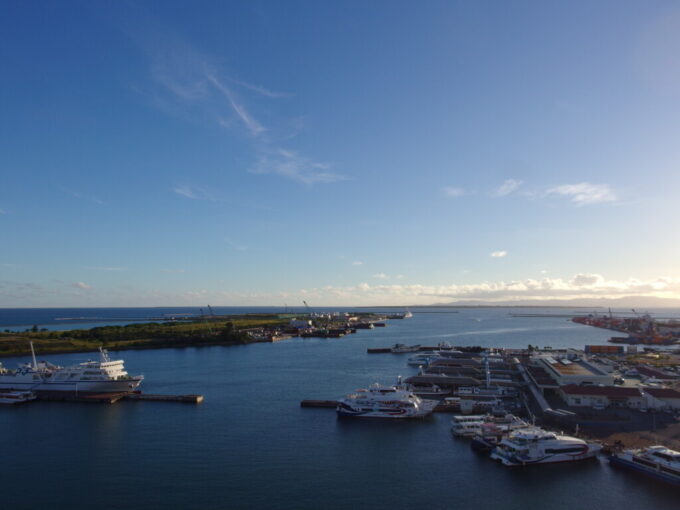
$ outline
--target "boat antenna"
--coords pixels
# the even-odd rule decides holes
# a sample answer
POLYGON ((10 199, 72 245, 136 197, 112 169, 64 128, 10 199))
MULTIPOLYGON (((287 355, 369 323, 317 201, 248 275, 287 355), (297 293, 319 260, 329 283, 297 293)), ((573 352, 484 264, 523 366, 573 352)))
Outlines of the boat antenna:
POLYGON ((37 362, 33 343, 31 340, 30 344, 32 356, 33 365, 33 369, 36 371, 37 371, 37 362))

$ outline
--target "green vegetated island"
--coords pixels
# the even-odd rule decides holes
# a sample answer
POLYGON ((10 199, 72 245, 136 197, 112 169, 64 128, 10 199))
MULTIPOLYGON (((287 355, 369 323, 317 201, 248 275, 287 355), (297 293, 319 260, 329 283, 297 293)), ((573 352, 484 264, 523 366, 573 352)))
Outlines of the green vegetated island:
POLYGON ((30 330, 22 332, 13 332, 7 331, 0 333, 0 356, 14 356, 30 354, 30 342, 33 342, 36 351, 41 354, 91 351, 103 347, 112 350, 142 349, 218 345, 236 345, 272 341, 271 335, 284 334, 292 318, 297 316, 285 315, 247 314, 249 315, 224 316, 167 322, 135 323, 123 326, 108 326, 62 331, 52 331, 40 330, 35 326, 30 330))

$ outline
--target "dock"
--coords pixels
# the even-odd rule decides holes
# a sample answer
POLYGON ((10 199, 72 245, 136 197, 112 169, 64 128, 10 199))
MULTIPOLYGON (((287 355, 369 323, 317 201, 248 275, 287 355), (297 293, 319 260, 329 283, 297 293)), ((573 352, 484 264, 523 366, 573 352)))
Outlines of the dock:
POLYGON ((177 402, 197 404, 202 403, 204 399, 203 395, 193 394, 181 395, 148 394, 139 392, 125 393, 105 393, 101 394, 85 393, 80 394, 68 392, 59 393, 57 392, 37 392, 37 401, 46 401, 79 402, 113 404, 122 400, 152 401, 167 402, 177 402))
POLYGON ((203 395, 194 394, 182 395, 144 394, 146 393, 127 393, 122 398, 126 400, 149 401, 172 402, 176 402, 198 404, 202 403, 204 399, 203 395))

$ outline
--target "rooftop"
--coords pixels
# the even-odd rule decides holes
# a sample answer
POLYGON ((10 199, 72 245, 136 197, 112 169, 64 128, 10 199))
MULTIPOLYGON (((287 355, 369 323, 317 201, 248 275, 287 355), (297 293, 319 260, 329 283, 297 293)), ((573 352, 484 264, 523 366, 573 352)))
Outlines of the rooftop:
POLYGON ((623 398, 640 396, 640 391, 636 388, 613 386, 597 386, 589 385, 585 386, 581 385, 570 384, 559 388, 564 393, 570 395, 579 395, 602 396, 623 398))

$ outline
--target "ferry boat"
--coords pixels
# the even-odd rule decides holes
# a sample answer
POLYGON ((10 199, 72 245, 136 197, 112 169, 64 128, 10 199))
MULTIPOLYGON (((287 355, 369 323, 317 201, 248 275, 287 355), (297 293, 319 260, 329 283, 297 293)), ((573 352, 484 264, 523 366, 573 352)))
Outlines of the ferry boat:
POLYGON ((28 391, 0 391, 0 404, 5 405, 11 405, 20 403, 24 403, 36 399, 35 393, 28 391))
POLYGON ((124 370, 124 360, 110 360, 107 350, 100 348, 98 361, 88 361, 68 367, 63 367, 44 361, 37 362, 32 342, 31 344, 32 362, 21 365, 15 370, 6 369, 0 363, 0 390, 31 391, 38 395, 58 393, 67 396, 82 394, 99 394, 126 393, 134 391, 141 383, 143 379, 143 375, 131 376, 124 370))
POLYGON ((587 443, 579 438, 561 435, 535 427, 515 430, 502 440, 492 451, 491 458, 498 461, 507 466, 519 466, 563 462, 570 462, 594 458, 601 449, 601 445, 593 443, 587 443))
POLYGON ((519 417, 509 414, 487 415, 461 415, 452 417, 452 433, 457 436, 469 437, 484 436, 482 437, 501 436, 515 430, 528 427, 529 425, 519 417))
POLYGON ((338 402, 336 410, 339 416, 351 416, 381 418, 418 418, 430 415, 438 401, 422 399, 410 391, 392 386, 386 388, 376 383, 368 389, 361 389, 354 393, 346 396, 338 402))
POLYGON ((646 448, 625 450, 613 454, 608 458, 611 464, 617 466, 632 469, 648 476, 680 486, 680 452, 669 449, 659 445, 646 448))
POLYGON ((485 423, 486 415, 457 415, 452 417, 451 424, 452 424, 451 431, 454 436, 463 437, 471 437, 478 433, 482 425, 485 423))

